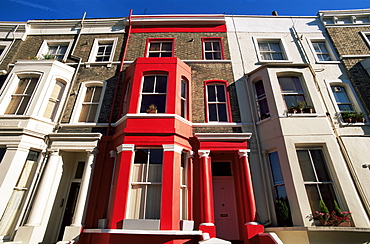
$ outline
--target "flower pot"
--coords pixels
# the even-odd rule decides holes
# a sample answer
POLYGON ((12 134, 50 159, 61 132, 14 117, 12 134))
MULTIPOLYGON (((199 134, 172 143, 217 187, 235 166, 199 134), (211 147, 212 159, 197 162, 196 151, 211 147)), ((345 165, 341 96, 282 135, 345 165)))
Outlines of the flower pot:
POLYGON ((339 227, 350 227, 351 226, 351 222, 342 222, 337 225, 339 227))

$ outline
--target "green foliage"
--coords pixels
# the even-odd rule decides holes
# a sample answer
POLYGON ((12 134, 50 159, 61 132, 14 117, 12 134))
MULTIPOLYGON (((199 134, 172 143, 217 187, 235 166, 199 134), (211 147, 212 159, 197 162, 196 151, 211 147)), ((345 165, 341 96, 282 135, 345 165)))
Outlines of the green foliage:
POLYGON ((325 203, 322 199, 320 199, 319 204, 319 208, 320 212, 325 213, 329 213, 329 211, 325 203))
POLYGON ((276 199, 275 202, 275 206, 278 224, 280 226, 292 226, 292 222, 290 209, 289 204, 287 198, 279 197, 281 198, 276 199))

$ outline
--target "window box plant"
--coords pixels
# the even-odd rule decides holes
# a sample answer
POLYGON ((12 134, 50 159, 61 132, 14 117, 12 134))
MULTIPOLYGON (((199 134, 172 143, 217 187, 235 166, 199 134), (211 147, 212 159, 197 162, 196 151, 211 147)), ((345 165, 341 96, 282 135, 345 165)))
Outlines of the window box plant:
POLYGON ((320 210, 315 212, 309 216, 310 221, 313 220, 316 222, 316 225, 327 226, 334 226, 347 227, 351 226, 351 213, 347 211, 342 211, 339 207, 336 201, 334 201, 334 210, 330 211, 328 209, 325 204, 323 200, 320 200, 320 210))
POLYGON ((290 106, 288 109, 288 113, 292 113, 296 114, 297 113, 313 113, 313 107, 306 104, 306 102, 297 102, 297 104, 295 105, 290 106))
POLYGON ((341 114, 341 116, 344 122, 355 123, 360 122, 364 123, 365 121, 365 114, 361 112, 359 113, 355 111, 342 111, 341 114))

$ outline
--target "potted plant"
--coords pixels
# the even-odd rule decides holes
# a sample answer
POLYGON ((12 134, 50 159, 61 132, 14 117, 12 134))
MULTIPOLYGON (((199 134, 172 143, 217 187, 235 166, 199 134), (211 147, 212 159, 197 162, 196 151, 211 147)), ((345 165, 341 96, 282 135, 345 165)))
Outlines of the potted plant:
POLYGON ((329 226, 340 226, 344 227, 347 226, 347 227, 351 225, 350 220, 351 222, 351 213, 347 211, 342 211, 339 207, 336 201, 334 201, 334 209, 330 213, 326 205, 323 200, 320 200, 319 205, 320 203, 320 209, 319 211, 315 211, 313 214, 309 215, 309 221, 314 220, 316 225, 329 226))

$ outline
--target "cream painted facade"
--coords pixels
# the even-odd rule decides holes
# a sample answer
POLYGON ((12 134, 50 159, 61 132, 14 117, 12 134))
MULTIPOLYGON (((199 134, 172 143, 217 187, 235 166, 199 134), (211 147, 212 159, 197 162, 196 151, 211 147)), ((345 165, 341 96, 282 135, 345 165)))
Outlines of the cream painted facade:
MULTIPOLYGON (((323 26, 317 17, 249 16, 227 16, 228 39, 236 82, 244 132, 250 132, 257 136, 251 139, 251 147, 250 160, 259 220, 265 226, 267 231, 275 232, 284 243, 318 243, 323 240, 332 241, 344 239, 354 241, 342 243, 362 243, 363 237, 370 234, 369 209, 370 186, 368 181, 370 172, 362 167, 368 157, 366 149, 370 142, 368 135, 369 119, 364 123, 349 123, 342 120, 332 87, 344 87, 355 111, 365 111, 355 93, 323 26), (298 157, 298 152, 322 152, 336 200, 342 209, 352 212, 352 227, 328 227, 316 226, 308 217, 312 212, 309 196, 306 189, 311 183, 304 179, 305 173, 298 157), (275 200, 274 190, 284 185, 289 203, 292 219, 291 227, 283 227, 278 225, 274 204, 275 200), (292 96, 312 107, 314 112, 294 113, 287 101, 291 100, 292 96), (283 181, 274 184, 274 175, 270 166, 272 155, 278 155, 283 181), (285 91, 283 77, 297 77, 300 83, 301 89, 294 91, 285 91), (262 99, 268 106, 268 114, 261 116, 262 99), (258 93, 256 86, 262 81, 264 93, 258 93), (325 45, 326 49, 320 54, 314 47, 325 45), (326 59, 319 57, 323 52, 326 59)), ((318 183, 317 188, 327 183, 318 183)))
MULTIPOLYGON (((7 68, 1 71, 3 82, 0 87, 0 243, 61 243, 67 243, 77 239, 81 231, 94 162, 97 154, 97 146, 102 134, 97 132, 78 132, 60 133, 60 128, 69 124, 62 122, 70 96, 78 92, 79 87, 75 85, 77 75, 81 66, 87 66, 80 57, 73 57, 79 62, 66 61, 76 47, 73 38, 79 39, 79 34, 95 34, 124 33, 123 19, 85 20, 81 20, 33 20, 26 23, 0 23, 0 45, 6 45, 0 57, 0 65, 7 68), (68 46, 63 60, 49 59, 40 54, 46 49, 66 42, 68 46), (26 59, 16 51, 25 43, 35 49, 33 56, 26 59), (31 43, 30 39, 35 40, 39 35, 46 39, 41 47, 31 43), (58 39, 61 34, 69 37, 68 42, 58 39), (8 60, 15 61, 3 65, 8 60)), ((97 123, 83 123, 79 127, 97 127, 97 123)), ((102 65, 112 65, 112 60, 102 65)), ((97 65, 94 61, 88 65, 97 65)))

